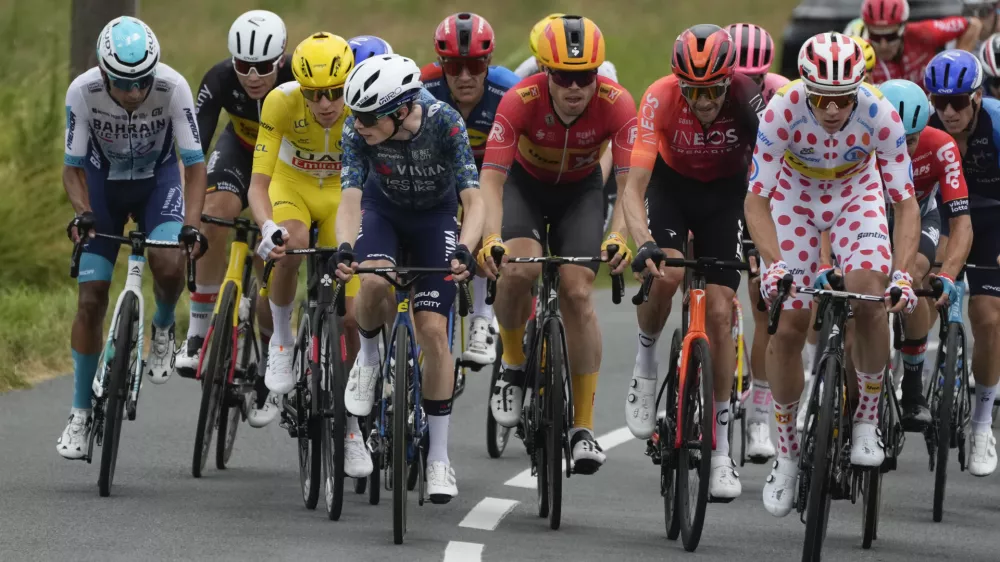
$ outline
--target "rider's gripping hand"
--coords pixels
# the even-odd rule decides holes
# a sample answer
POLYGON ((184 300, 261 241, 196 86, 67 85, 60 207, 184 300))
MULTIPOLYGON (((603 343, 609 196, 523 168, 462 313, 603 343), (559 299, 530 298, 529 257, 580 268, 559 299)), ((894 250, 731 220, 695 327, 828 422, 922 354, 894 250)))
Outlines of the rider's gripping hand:
POLYGON ((353 269, 358 266, 355 254, 351 244, 344 242, 339 246, 338 251, 334 259, 337 263, 336 275, 342 282, 347 283, 353 275, 353 269))
POLYGON ((618 251, 609 263, 613 274, 617 275, 622 273, 630 261, 631 253, 626 240, 625 236, 617 232, 611 232, 601 246, 601 256, 603 260, 608 260, 607 247, 613 244, 618 246, 618 251))
POLYGON ((834 267, 830 265, 821 265, 816 273, 816 277, 813 283, 813 288, 818 289, 824 289, 828 290, 831 289, 829 278, 830 274, 835 272, 834 267))
POLYGON ((290 237, 286 228, 277 225, 271 220, 267 220, 261 228, 261 240, 257 249, 257 254, 264 260, 275 259, 279 259, 285 255, 285 245, 290 237), (281 244, 275 243, 275 233, 280 233, 281 244))
POLYGON ((450 257, 450 266, 452 270, 454 280, 460 282, 465 280, 476 273, 476 261, 468 248, 465 244, 459 244, 450 257))
POLYGON ((906 272, 897 270, 893 273, 891 282, 887 288, 884 294, 885 301, 890 313, 900 312, 901 310, 908 314, 912 313, 918 302, 912 287, 912 277, 906 272), (901 298, 894 306, 891 301, 891 291, 894 287, 900 289, 902 293, 901 298))
POLYGON ((951 276, 942 272, 937 274, 932 274, 931 277, 940 280, 943 286, 941 297, 937 301, 935 306, 939 307, 947 306, 950 302, 954 302, 957 297, 957 289, 955 281, 951 276))
POLYGON ((178 240, 191 255, 197 260, 208 251, 209 245, 206 237, 195 227, 191 225, 183 225, 178 236, 178 240))
POLYGON ((662 277, 663 273, 659 267, 666 256, 662 249, 657 245, 655 241, 648 241, 639 247, 636 255, 631 264, 631 268, 637 278, 644 270, 648 270, 650 274, 656 277, 662 277))
POLYGON ((96 217, 92 211, 87 211, 74 217, 69 223, 67 227, 67 236, 76 244, 80 238, 80 232, 86 232, 89 237, 93 237, 95 233, 96 223, 96 217))
POLYGON ((773 299, 777 294, 779 283, 789 272, 787 264, 781 259, 770 264, 767 268, 763 276, 761 284, 761 294, 767 304, 770 305, 773 299))
POLYGON ((483 242, 477 259, 479 266, 483 268, 488 277, 495 280, 499 272, 499 268, 501 264, 495 264, 492 257, 491 252, 493 247, 499 247, 504 250, 505 260, 508 253, 508 250, 500 236, 494 234, 486 237, 483 242))

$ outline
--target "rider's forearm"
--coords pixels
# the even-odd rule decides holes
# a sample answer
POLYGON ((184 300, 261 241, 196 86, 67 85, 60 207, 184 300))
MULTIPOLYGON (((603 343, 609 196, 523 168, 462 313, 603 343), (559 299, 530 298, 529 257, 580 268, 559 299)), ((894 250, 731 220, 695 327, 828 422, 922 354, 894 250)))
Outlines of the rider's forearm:
POLYGON ((200 162, 184 169, 185 185, 184 189, 185 207, 185 224, 191 225, 197 227, 201 225, 201 219, 207 188, 207 168, 205 162, 200 162))
POLYGON ((627 239, 628 235, 627 228, 627 223, 624 210, 622 205, 617 203, 623 200, 627 176, 626 174, 616 174, 616 190, 617 194, 616 203, 613 207, 609 229, 612 232, 622 233, 627 239))
POLYGON ((600 166, 602 174, 602 185, 606 185, 610 177, 613 170, 613 155, 610 145, 605 148, 600 160, 600 166))
POLYGON ((479 189, 464 189, 460 194, 463 210, 462 228, 460 234, 459 243, 464 245, 471 250, 475 249, 482 238, 483 230, 483 224, 485 216, 485 206, 482 195, 479 189))
POLYGON ((946 255, 942 265, 941 272, 949 275, 952 279, 956 279, 959 273, 966 262, 971 247, 973 236, 971 224, 971 219, 968 214, 951 218, 949 222, 950 232, 950 240, 947 246, 946 255))
POLYGON ((500 236, 503 217, 503 204, 502 204, 505 174, 492 169, 483 169, 480 175, 480 189, 484 205, 483 237, 493 235, 500 236))
POLYGON ((745 214, 750 235, 764 263, 768 265, 782 259, 775 226, 770 212, 769 199, 749 192, 745 198, 745 214))
POLYGON ((919 206, 915 197, 911 197, 894 204, 893 212, 895 219, 895 224, 893 229, 894 265, 896 270, 909 272, 913 270, 916 254, 918 249, 920 233, 920 213, 919 206))
POLYGON ((644 201, 645 195, 652 172, 643 168, 632 167, 629 171, 626 179, 618 175, 618 202, 615 206, 615 213, 620 211, 629 232, 638 247, 654 239, 648 229, 648 217, 644 201))
POLYGON ((338 242, 342 244, 346 243, 354 247, 360 229, 361 219, 361 203, 362 189, 349 188, 342 191, 340 203, 338 207, 336 221, 336 233, 338 242))
POLYGON ((968 18, 969 26, 963 35, 957 39, 956 44, 957 49, 974 52, 982 31, 983 25, 979 18, 972 17, 968 18))
POLYGON ((248 192, 248 200, 252 215, 255 222, 262 227, 266 221, 272 220, 273 215, 273 211, 269 197, 268 189, 271 181, 271 177, 264 174, 256 173, 251 174, 251 183, 248 192))
POLYGON ((89 201, 85 170, 82 168, 71 166, 64 166, 62 177, 65 191, 66 191, 69 201, 77 215, 92 210, 89 201))

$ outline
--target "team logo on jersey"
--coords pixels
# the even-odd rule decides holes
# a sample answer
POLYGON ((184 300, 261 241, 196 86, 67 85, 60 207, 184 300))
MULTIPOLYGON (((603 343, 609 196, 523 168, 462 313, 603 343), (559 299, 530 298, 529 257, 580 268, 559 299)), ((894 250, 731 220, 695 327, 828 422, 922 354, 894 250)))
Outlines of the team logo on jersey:
POLYGON ((755 180, 757 176, 759 171, 756 157, 751 159, 751 163, 749 173, 750 174, 749 179, 751 181, 755 180))
POLYGON ((162 111, 163 111, 162 107, 157 107, 152 110, 151 115, 152 117, 156 117, 162 115, 162 111))
POLYGON ((518 88, 516 91, 520 98, 521 98, 522 102, 526 104, 540 97, 539 89, 537 85, 533 85, 531 86, 522 88, 518 88))
POLYGON ((622 90, 606 83, 602 83, 598 90, 598 97, 607 100, 609 103, 614 104, 622 92, 622 90))
POLYGON ((555 122, 555 119, 553 113, 549 113, 545 116, 544 120, 547 126, 553 126, 555 122))
POLYGON ((498 122, 494 122, 489 134, 488 140, 501 143, 505 142, 504 136, 505 134, 505 130, 503 126, 498 122))
POLYGON ((853 147, 847 151, 843 158, 848 162, 858 162, 868 157, 869 153, 868 151, 861 147, 853 147))

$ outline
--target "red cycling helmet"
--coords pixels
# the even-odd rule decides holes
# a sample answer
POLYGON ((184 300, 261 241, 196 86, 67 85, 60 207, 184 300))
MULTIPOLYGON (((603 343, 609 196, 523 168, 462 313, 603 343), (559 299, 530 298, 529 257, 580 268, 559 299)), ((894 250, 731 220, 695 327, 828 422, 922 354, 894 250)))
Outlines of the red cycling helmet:
POLYGON ((733 41, 736 53, 736 70, 750 76, 766 73, 771 66, 774 56, 774 43, 768 32, 757 25, 745 23, 730 24, 726 29, 733 41))
POLYGON ((489 56, 493 52, 495 44, 495 38, 493 29, 485 19, 474 13, 463 12, 452 15, 448 17, 440 23, 435 32, 435 51, 439 57, 450 58, 476 58, 489 56))
POLYGON ((909 19, 909 5, 907 0, 864 0, 862 5, 861 16, 864 23, 867 27, 875 26, 879 27, 884 26, 894 26, 903 24, 909 19))
POLYGON ((709 24, 698 24, 682 32, 675 41, 671 65, 673 74, 683 81, 695 86, 711 85, 729 79, 735 67, 736 57, 732 39, 728 32, 715 25, 709 24))

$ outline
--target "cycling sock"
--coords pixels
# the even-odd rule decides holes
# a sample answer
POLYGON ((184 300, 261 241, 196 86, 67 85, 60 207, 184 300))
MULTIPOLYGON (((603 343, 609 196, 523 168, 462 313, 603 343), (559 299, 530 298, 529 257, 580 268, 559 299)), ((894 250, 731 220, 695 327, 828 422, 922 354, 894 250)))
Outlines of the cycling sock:
POLYGON ((804 355, 803 359, 804 363, 804 368, 806 372, 806 376, 811 376, 815 362, 815 356, 817 349, 817 344, 811 343, 807 341, 804 348, 804 355))
POLYGON ((293 309, 293 304, 289 304, 284 306, 279 306, 270 300, 269 305, 272 313, 273 323, 273 333, 271 342, 280 346, 289 347, 293 345, 294 341, 294 337, 291 325, 291 321, 293 309))
POLYGON ((636 365, 639 369, 639 375, 651 375, 646 378, 656 379, 656 345, 660 332, 649 334, 644 331, 640 328, 638 332, 638 349, 636 357, 636 365))
POLYGON ((795 424, 797 410, 799 405, 799 401, 795 401, 787 404, 780 404, 774 401, 774 416, 779 440, 778 447, 778 456, 786 458, 798 458, 799 454, 799 447, 795 424))
POLYGON ((904 396, 910 396, 921 393, 923 388, 922 377, 926 346, 927 346, 927 336, 920 339, 911 340, 911 339, 904 340, 901 350, 901 354, 904 371, 902 386, 904 396))
POLYGON ((91 388, 99 361, 100 353, 84 354, 71 349, 71 353, 74 365, 74 387, 73 408, 90 410, 92 407, 92 392, 91 388))
POLYGON ((974 432, 989 431, 992 423, 992 409, 998 386, 997 384, 987 387, 981 384, 977 384, 975 391, 976 400, 972 420, 972 428, 974 432))
POLYGON ((486 304, 487 288, 487 279, 477 276, 473 278, 473 315, 486 319, 488 323, 492 323, 494 316, 493 307, 486 304))
POLYGON ((352 415, 348 415, 347 420, 346 429, 348 438, 351 439, 358 437, 362 439, 364 438, 361 432, 359 425, 358 418, 352 415))
POLYGON ((198 337, 204 338, 207 333, 214 308, 221 286, 217 285, 205 285, 197 284, 195 292, 191 294, 190 303, 189 325, 188 327, 187 338, 198 337))
POLYGON ((866 374, 858 371, 857 376, 860 400, 854 416, 854 423, 861 423, 878 424, 878 405, 882 388, 883 373, 866 374))
POLYGON ((450 463, 448 452, 448 438, 453 399, 435 400, 423 399, 423 405, 427 418, 429 433, 429 446, 427 459, 428 463, 437 461, 450 463))
POLYGON ((503 343, 503 352, 502 356, 504 363, 510 366, 523 366, 526 362, 523 346, 523 340, 525 332, 525 326, 521 325, 513 329, 507 329, 501 326, 499 331, 501 339, 503 343))
POLYGON ((728 431, 730 420, 730 404, 729 400, 715 402, 715 448, 712 453, 712 456, 729 456, 729 451, 728 431))
POLYGON ((769 383, 766 381, 753 380, 752 403, 752 407, 749 413, 749 419, 750 423, 767 423, 769 415, 772 409, 772 398, 769 383))
POLYGON ((379 351, 378 347, 381 328, 377 328, 371 331, 363 329, 359 327, 360 343, 360 348, 358 356, 360 365, 365 366, 377 366, 379 363, 379 351))
POLYGON ((153 325, 158 328, 168 328, 174 324, 175 320, 175 312, 176 302, 168 303, 163 302, 158 299, 154 299, 155 301, 156 309, 152 321, 153 325))
POLYGON ((574 417, 572 425, 573 428, 585 428, 593 432, 593 412, 599 373, 578 374, 572 375, 573 401, 574 417))

